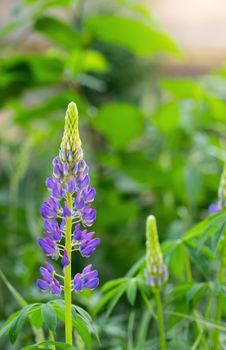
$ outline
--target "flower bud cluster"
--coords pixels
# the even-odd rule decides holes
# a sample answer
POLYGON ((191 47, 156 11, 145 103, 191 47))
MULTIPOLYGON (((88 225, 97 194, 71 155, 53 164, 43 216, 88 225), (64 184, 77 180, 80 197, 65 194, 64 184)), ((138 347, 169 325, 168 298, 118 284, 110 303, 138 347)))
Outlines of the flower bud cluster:
POLYGON ((218 212, 226 207, 226 165, 225 163, 224 168, 221 177, 220 184, 218 190, 218 201, 215 203, 211 203, 209 206, 208 210, 210 214, 214 214, 218 212))
POLYGON ((146 268, 145 272, 148 284, 153 288, 160 288, 167 281, 168 277, 168 271, 167 266, 163 263, 163 259, 157 231, 156 221, 154 216, 150 215, 147 219, 146 224, 146 268))

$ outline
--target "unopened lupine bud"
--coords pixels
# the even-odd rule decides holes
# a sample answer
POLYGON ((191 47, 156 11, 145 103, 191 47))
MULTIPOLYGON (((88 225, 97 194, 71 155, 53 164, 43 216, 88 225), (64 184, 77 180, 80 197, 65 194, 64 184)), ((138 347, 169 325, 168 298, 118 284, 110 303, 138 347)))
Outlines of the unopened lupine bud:
POLYGON ((146 275, 148 284, 153 288, 159 288, 167 281, 168 277, 168 271, 167 267, 163 262, 163 258, 160 245, 159 240, 157 229, 156 220, 154 216, 150 215, 147 219, 146 224, 146 275))
POLYGON ((209 206, 208 210, 210 214, 214 214, 218 212, 226 207, 226 164, 224 164, 223 172, 222 173, 218 190, 218 201, 215 203, 211 203, 209 206))
MULTIPOLYGON (((85 228, 91 226, 94 222, 96 218, 96 211, 90 206, 94 200, 96 192, 90 185, 89 169, 86 163, 83 159, 83 154, 78 129, 78 112, 75 103, 71 102, 68 106, 65 119, 65 126, 59 156, 54 158, 53 163, 53 172, 52 177, 48 177, 46 181, 46 186, 50 194, 49 199, 43 203, 41 210, 41 214, 43 218, 45 227, 44 238, 39 238, 38 242, 46 256, 56 260, 61 256, 61 262, 63 266, 63 271, 65 274, 65 268, 71 263, 65 245, 65 228, 67 220, 71 220, 73 227, 70 253, 75 250, 79 251, 82 256, 86 258, 90 257, 100 242, 100 238, 93 238, 95 232, 88 232, 85 228), (70 210, 67 201, 67 195, 71 195, 72 203, 70 210)), ((97 270, 91 271, 92 265, 87 265, 81 274, 77 274, 71 283, 76 291, 82 290, 84 288, 93 289, 99 284, 98 274, 97 270)), ((52 265, 46 263, 46 268, 41 268, 40 272, 43 278, 38 280, 37 283, 41 290, 51 290, 53 294, 59 294, 63 288, 55 277, 58 276, 53 269, 52 265)))
POLYGON ((62 140, 60 152, 60 156, 59 156, 62 161, 66 161, 66 160, 70 163, 72 163, 72 161, 80 161, 82 158, 83 152, 82 154, 81 142, 79 134, 78 125, 78 112, 77 107, 75 103, 71 102, 68 106, 66 113, 65 120, 65 125, 64 132, 62 140))

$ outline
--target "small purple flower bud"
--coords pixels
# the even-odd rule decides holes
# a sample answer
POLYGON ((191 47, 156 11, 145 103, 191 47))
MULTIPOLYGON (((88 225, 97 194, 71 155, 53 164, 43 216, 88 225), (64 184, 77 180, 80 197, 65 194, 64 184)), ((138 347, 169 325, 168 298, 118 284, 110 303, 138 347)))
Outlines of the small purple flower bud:
POLYGON ((51 286, 52 293, 53 295, 57 295, 61 294, 61 286, 58 280, 54 278, 53 281, 52 285, 51 286))
POLYGON ((96 193, 95 189, 89 186, 83 190, 82 193, 84 200, 86 203, 91 202, 93 201, 96 195, 96 193))
POLYGON ((65 201, 63 212, 63 217, 66 218, 70 217, 71 216, 71 212, 68 208, 66 203, 65 201))
POLYGON ((71 176, 68 186, 68 192, 73 193, 75 192, 75 181, 71 176))
POLYGON ((55 164, 54 165, 53 170, 53 174, 56 179, 60 179, 63 175, 63 169, 61 164, 57 163, 55 164))
POLYGON ((69 173, 69 168, 68 163, 63 163, 63 172, 64 176, 67 176, 69 173))
POLYGON ((81 255, 85 257, 90 257, 90 256, 94 251, 99 244, 100 244, 100 240, 99 238, 95 238, 95 239, 85 241, 85 239, 82 243, 80 249, 81 255))
POLYGON ((53 266, 48 262, 46 260, 45 265, 45 266, 49 273, 53 274, 54 270, 53 266))
POLYGON ((92 268, 92 264, 87 265, 83 270, 82 273, 85 274, 91 272, 92 268))
POLYGON ((75 199, 75 201, 76 209, 79 210, 83 208, 85 204, 81 194, 82 193, 78 193, 75 199))
POLYGON ((85 288, 89 289, 91 290, 96 288, 99 284, 99 278, 95 278, 91 280, 88 280, 88 281, 84 283, 85 288))
POLYGON ((64 253, 62 259, 62 264, 64 268, 70 264, 70 260, 69 260, 67 251, 65 248, 64 253))
POLYGON ((68 152, 68 157, 67 157, 69 162, 72 162, 73 158, 72 156, 72 152, 70 149, 68 152))
POLYGON ((83 288, 83 282, 82 277, 80 273, 78 273, 74 276, 74 280, 73 282, 74 286, 74 290, 78 291, 79 293, 83 288))
POLYGON ((219 206, 218 203, 211 203, 208 208, 208 212, 211 214, 215 214, 219 212, 220 208, 219 210, 219 206))
POLYGON ((75 175, 76 175, 78 168, 78 166, 76 162, 74 162, 72 168, 72 174, 75 175))
POLYGON ((49 290, 50 288, 49 284, 45 281, 44 280, 38 279, 37 282, 38 287, 42 290, 49 290))
POLYGON ((80 182, 78 183, 81 189, 82 189, 88 186, 90 182, 90 179, 88 175, 86 175, 82 181, 78 181, 80 182))

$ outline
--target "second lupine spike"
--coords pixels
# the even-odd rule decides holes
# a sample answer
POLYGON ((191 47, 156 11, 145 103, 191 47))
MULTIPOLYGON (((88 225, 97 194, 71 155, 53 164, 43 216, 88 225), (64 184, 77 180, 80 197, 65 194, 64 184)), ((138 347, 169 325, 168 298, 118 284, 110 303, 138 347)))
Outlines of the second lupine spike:
POLYGON ((210 204, 208 210, 210 214, 214 214, 217 213, 222 210, 226 207, 226 164, 224 164, 224 167, 222 173, 218 190, 218 198, 217 202, 213 203, 210 204))
POLYGON ((167 281, 168 277, 168 271, 167 267, 163 262, 163 258, 159 241, 156 222, 155 216, 151 215, 147 217, 146 226, 146 275, 148 284, 153 288, 160 288, 167 281))
MULTIPOLYGON (((87 232, 87 227, 91 227, 96 218, 96 211, 92 208, 91 204, 94 200, 96 192, 90 185, 89 168, 84 160, 78 128, 78 111, 75 103, 71 102, 68 106, 65 119, 65 126, 59 156, 55 157, 53 161, 53 175, 46 180, 46 186, 50 194, 48 200, 43 202, 41 213, 44 223, 45 232, 44 237, 39 238, 38 242, 42 249, 45 255, 54 260, 61 259, 63 269, 63 273, 67 267, 71 262, 66 247, 65 240, 66 224, 68 220, 72 220, 72 227, 70 247, 72 252, 77 250, 85 258, 90 257, 100 242, 100 238, 93 238, 95 232, 87 232), (69 194, 73 204, 69 210, 67 199, 69 194)), ((63 288, 57 278, 65 279, 55 271, 52 265, 46 262, 45 267, 40 269, 42 279, 37 280, 37 284, 42 291, 49 290, 54 294, 60 294, 63 288)), ((71 282, 74 290, 80 291, 84 288, 95 289, 99 282, 97 270, 93 270, 90 264, 83 269, 82 273, 77 273, 71 282)))

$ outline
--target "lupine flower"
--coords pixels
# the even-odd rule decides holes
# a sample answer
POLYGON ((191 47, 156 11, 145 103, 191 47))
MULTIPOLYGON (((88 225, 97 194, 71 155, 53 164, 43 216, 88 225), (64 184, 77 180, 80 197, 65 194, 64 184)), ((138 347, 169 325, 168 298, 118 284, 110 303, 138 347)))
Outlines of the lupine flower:
POLYGON ((156 221, 154 216, 150 215, 147 219, 146 224, 146 270, 145 272, 148 284, 153 288, 160 288, 167 281, 168 277, 168 271, 167 267, 163 262, 163 258, 159 241, 157 229, 156 221))
POLYGON ((91 290, 96 288, 99 282, 97 270, 92 270, 92 266, 91 264, 89 265, 83 269, 82 273, 77 273, 74 277, 73 286, 74 284, 74 290, 78 291, 78 292, 82 290, 84 288, 91 289, 91 290))
MULTIPOLYGON (((78 131, 78 117, 77 108, 74 103, 70 103, 67 110, 65 120, 65 127, 60 150, 59 155, 53 159, 53 171, 52 176, 47 178, 45 183, 49 193, 49 198, 43 202, 41 209, 41 215, 43 219, 45 228, 44 237, 39 238, 38 242, 45 255, 55 260, 61 257, 61 261, 63 268, 63 276, 56 273, 52 265, 46 262, 45 268, 41 266, 40 271, 42 278, 37 280, 37 284, 42 291, 50 290, 54 294, 60 294, 64 287, 56 278, 60 277, 64 280, 64 276, 68 266, 71 262, 71 252, 78 250, 82 256, 86 258, 90 257, 100 242, 100 238, 93 238, 95 231, 88 232, 86 228, 92 226, 96 218, 96 211, 92 208, 91 204, 94 200, 96 193, 95 189, 90 184, 89 169, 83 157, 81 142, 78 131), (66 234, 67 223, 72 224, 72 231, 68 241, 66 234)), ((99 282, 97 270, 92 270, 92 265, 89 265, 83 269, 82 273, 77 273, 71 283, 75 291, 80 291, 85 288, 92 289, 96 288, 99 282)))
POLYGON ((211 214, 215 214, 226 207, 226 165, 225 163, 224 168, 221 177, 220 184, 218 190, 218 201, 215 203, 211 203, 208 208, 208 212, 211 214))

